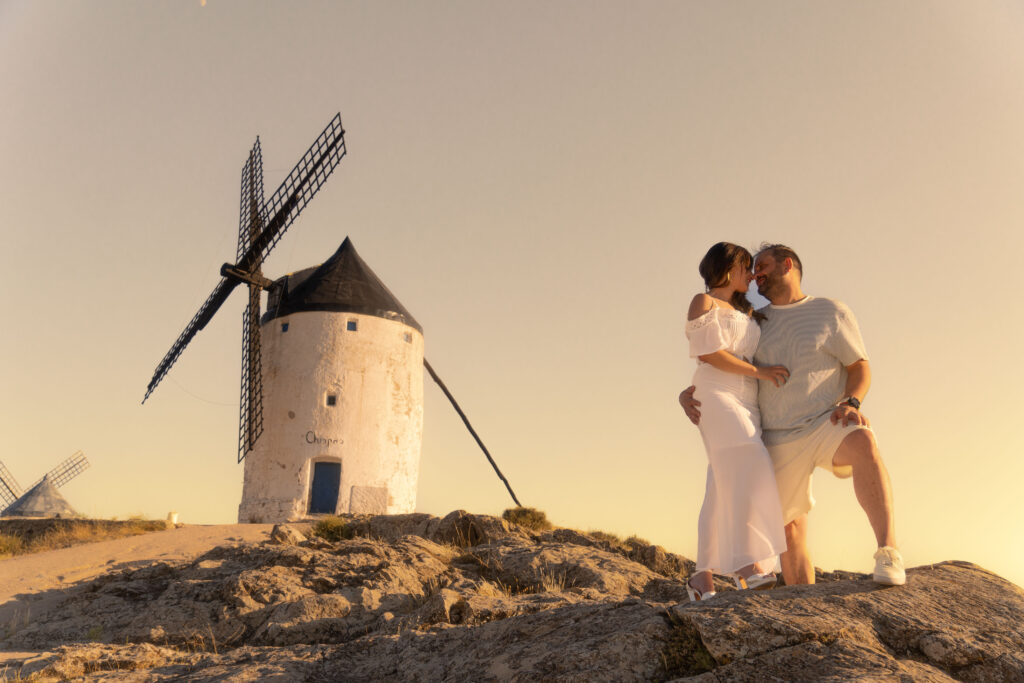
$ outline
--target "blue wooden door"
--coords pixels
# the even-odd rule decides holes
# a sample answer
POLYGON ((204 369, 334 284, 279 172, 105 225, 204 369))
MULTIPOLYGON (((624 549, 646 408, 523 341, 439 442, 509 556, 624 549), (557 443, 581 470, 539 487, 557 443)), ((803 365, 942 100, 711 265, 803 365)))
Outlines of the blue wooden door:
POLYGON ((340 482, 341 463, 335 462, 315 462, 314 467, 310 508, 309 513, 325 513, 332 514, 336 513, 340 482))

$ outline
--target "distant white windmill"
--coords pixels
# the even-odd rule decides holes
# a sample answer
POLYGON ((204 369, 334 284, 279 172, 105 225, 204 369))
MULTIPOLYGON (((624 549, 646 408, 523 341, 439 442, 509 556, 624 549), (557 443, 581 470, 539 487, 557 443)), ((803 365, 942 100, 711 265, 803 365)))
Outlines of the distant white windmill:
POLYGON ((0 499, 4 505, 0 512, 0 516, 43 517, 70 517, 78 515, 57 489, 76 477, 91 465, 82 452, 78 451, 46 474, 23 492, 6 467, 0 461, 0 499))

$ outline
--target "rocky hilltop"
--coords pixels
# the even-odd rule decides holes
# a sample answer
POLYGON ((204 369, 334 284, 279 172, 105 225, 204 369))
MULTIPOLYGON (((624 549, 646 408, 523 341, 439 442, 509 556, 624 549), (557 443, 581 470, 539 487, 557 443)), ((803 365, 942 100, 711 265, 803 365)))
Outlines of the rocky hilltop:
POLYGON ((817 585, 784 587, 762 592, 734 591, 722 583, 720 594, 706 603, 688 604, 684 583, 694 564, 655 545, 566 529, 534 530, 497 518, 456 511, 442 518, 422 514, 347 518, 324 537, 309 535, 309 524, 276 527, 269 543, 221 546, 189 562, 162 562, 107 574, 45 597, 34 610, 0 626, 0 649, 42 651, 6 675, 39 680, 71 679, 145 681, 181 680, 438 681, 820 680, 1024 681, 1024 590, 968 562, 949 562, 909 569, 907 586, 883 589, 861 573, 819 573, 817 585))

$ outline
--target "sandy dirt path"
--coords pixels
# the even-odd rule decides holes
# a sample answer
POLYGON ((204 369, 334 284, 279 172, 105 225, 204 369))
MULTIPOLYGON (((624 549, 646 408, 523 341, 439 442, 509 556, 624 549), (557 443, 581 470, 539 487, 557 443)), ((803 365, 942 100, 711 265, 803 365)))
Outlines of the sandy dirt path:
MULTIPOLYGON (((189 560, 217 546, 268 540, 273 524, 235 524, 231 525, 189 525, 170 530, 99 542, 0 560, 0 628, 30 615, 34 608, 38 611, 45 604, 61 598, 65 589, 76 583, 92 579, 109 571, 142 566, 158 561, 189 560)), ((0 667, 10 661, 20 659, 20 653, 0 652, 0 667)))

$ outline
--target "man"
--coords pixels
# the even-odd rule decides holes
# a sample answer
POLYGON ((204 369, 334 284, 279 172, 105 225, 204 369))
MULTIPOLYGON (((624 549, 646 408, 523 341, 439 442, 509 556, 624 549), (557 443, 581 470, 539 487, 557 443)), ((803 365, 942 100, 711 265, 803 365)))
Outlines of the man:
MULTIPOLYGON (((761 337, 754 359, 757 366, 783 365, 789 369, 789 379, 779 386, 760 380, 758 399, 762 421, 762 436, 774 464, 785 526, 787 550, 780 558, 786 584, 814 583, 814 572, 807 546, 807 515, 814 503, 810 485, 814 467, 826 469, 843 479, 852 475, 855 494, 874 531, 879 548, 875 555, 874 581, 890 586, 906 583, 902 557, 895 547, 892 494, 889 478, 868 420, 859 410, 870 385, 870 367, 856 321, 847 307, 839 301, 807 296, 801 291, 802 264, 795 251, 783 245, 763 244, 755 259, 754 274, 759 293, 772 303, 759 311, 766 316, 761 326, 761 337)), ((680 402, 693 424, 700 422, 699 401, 694 400, 692 386, 680 394, 680 402)))

